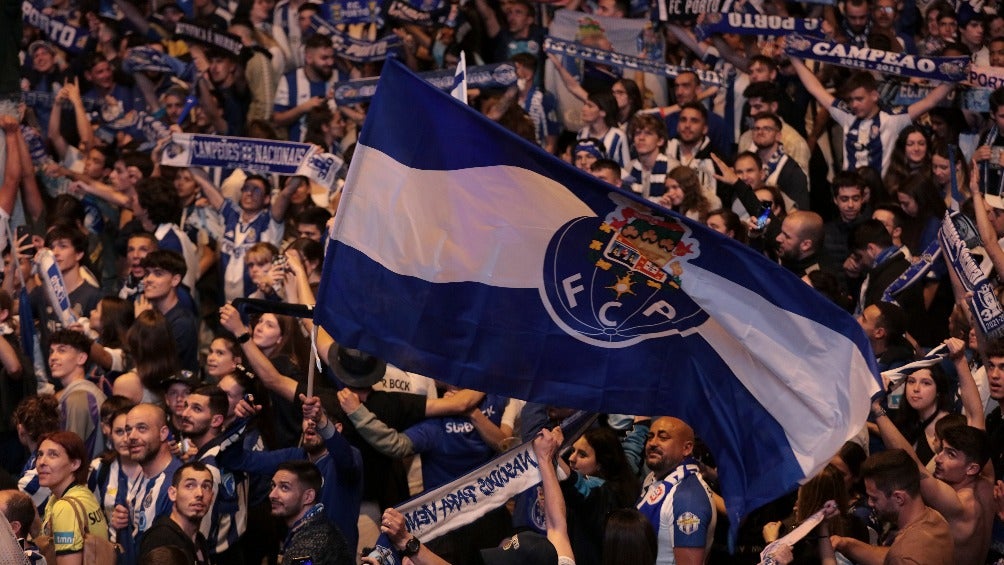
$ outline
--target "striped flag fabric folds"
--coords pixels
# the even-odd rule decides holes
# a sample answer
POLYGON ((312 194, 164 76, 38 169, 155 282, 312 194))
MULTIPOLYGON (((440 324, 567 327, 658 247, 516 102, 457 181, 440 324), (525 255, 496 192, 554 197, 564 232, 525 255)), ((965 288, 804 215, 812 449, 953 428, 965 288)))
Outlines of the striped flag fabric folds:
POLYGON ((397 61, 387 61, 351 165, 324 266, 315 318, 339 343, 371 353, 405 369, 470 388, 533 401, 600 412, 676 416, 687 421, 714 451, 733 529, 748 511, 786 493, 824 466, 843 443, 861 429, 880 383, 869 343, 855 320, 799 279, 743 245, 691 221, 602 182, 533 146, 418 78, 397 61))

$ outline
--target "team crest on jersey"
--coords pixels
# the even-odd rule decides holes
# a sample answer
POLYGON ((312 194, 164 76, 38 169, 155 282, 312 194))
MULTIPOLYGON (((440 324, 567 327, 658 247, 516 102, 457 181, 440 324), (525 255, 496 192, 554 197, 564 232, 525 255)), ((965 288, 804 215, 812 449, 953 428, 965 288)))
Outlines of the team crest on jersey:
POLYGON ((535 490, 534 500, 530 509, 530 519, 535 527, 542 531, 546 531, 546 516, 543 503, 543 490, 539 485, 535 490))
POLYGON ((652 505, 658 502, 663 498, 666 493, 665 485, 661 482, 653 488, 649 490, 646 496, 646 502, 651 505, 652 505))
POLYGON ((676 526, 679 531, 686 535, 690 535, 696 532, 701 523, 700 518, 690 512, 685 512, 676 519, 676 526))
POLYGON ((542 294, 545 306, 555 322, 570 335, 590 344, 610 348, 626 347, 647 339, 685 332, 703 322, 707 315, 680 289, 689 262, 700 255, 699 246, 690 229, 674 217, 656 212, 620 195, 611 195, 617 206, 605 217, 587 217, 574 219, 560 228, 550 242, 545 259, 542 294))

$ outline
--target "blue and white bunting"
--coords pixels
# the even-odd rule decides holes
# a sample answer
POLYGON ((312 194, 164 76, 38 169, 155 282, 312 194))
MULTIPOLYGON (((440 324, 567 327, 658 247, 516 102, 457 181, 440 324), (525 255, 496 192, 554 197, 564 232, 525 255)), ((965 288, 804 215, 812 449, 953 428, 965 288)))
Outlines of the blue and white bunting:
POLYGON ((390 34, 376 41, 364 41, 353 38, 338 30, 334 25, 315 14, 311 18, 310 24, 312 32, 322 34, 331 38, 336 55, 354 62, 369 62, 383 60, 398 50, 402 43, 400 37, 394 34, 390 34))
POLYGON ((960 280, 969 297, 967 301, 974 320, 984 335, 991 339, 997 339, 1004 336, 1004 312, 995 294, 995 287, 971 255, 967 241, 976 238, 974 244, 978 244, 979 236, 977 231, 970 221, 959 213, 950 214, 946 212, 939 235, 941 246, 947 261, 960 280))
POLYGON ((178 167, 200 166, 242 170, 268 174, 305 176, 329 188, 333 187, 339 170, 343 164, 342 159, 332 154, 321 152, 316 146, 306 143, 211 135, 180 133, 173 133, 171 142, 165 147, 161 161, 163 165, 178 167))
MULTIPOLYGON (((468 67, 465 74, 468 87, 481 89, 506 88, 516 83, 515 66, 510 62, 468 67)), ((369 101, 376 92, 379 78, 370 78, 343 82, 335 84, 333 97, 338 105, 352 104, 369 101)), ((446 91, 452 90, 456 75, 455 71, 444 70, 422 72, 418 75, 437 88, 446 91)))
POLYGON ((719 86, 723 84, 721 76, 717 72, 706 70, 675 66, 643 58, 591 47, 580 42, 561 39, 551 36, 545 38, 544 47, 545 52, 561 55, 619 68, 623 70, 638 71, 671 77, 677 76, 683 72, 693 72, 697 74, 703 85, 712 86, 719 86))
POLYGON ((23 0, 22 5, 22 18, 24 22, 41 30, 48 40, 69 53, 75 55, 81 55, 88 40, 89 32, 87 28, 74 25, 61 16, 50 16, 45 14, 29 0, 23 0))
POLYGON ((385 67, 358 143, 325 261, 314 319, 342 345, 367 351, 400 367, 461 386, 527 400, 605 413, 672 414, 689 422, 712 449, 721 470, 720 482, 734 528, 749 511, 787 492, 825 466, 844 441, 858 433, 867 416, 870 398, 880 390, 874 357, 860 326, 853 318, 791 274, 744 245, 577 170, 431 86, 393 59, 385 67))
POLYGON ((944 82, 959 82, 965 80, 970 60, 969 56, 949 57, 931 57, 873 49, 868 47, 859 47, 845 43, 837 43, 801 35, 794 34, 787 37, 785 52, 790 56, 851 68, 875 71, 896 75, 926 79, 944 82))
POLYGON ((730 12, 725 14, 707 14, 703 22, 697 25, 694 30, 698 39, 703 40, 717 33, 726 33, 742 35, 752 35, 781 36, 795 34, 807 34, 812 35, 820 33, 821 20, 817 18, 801 18, 753 13, 730 12))

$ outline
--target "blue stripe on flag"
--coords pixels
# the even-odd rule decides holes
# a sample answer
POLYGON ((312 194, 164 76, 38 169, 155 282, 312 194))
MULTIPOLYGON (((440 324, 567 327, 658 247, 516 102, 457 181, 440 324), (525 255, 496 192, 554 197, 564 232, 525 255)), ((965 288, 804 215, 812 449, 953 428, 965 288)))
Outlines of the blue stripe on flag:
POLYGON ((856 321, 795 277, 748 248, 692 222, 604 184, 535 148, 392 62, 385 68, 352 164, 323 273, 315 318, 339 343, 373 353, 401 367, 467 387, 544 403, 612 413, 671 414, 686 419, 714 450, 733 529, 748 511, 785 493, 825 465, 836 450, 862 427, 879 382, 872 352, 856 321))

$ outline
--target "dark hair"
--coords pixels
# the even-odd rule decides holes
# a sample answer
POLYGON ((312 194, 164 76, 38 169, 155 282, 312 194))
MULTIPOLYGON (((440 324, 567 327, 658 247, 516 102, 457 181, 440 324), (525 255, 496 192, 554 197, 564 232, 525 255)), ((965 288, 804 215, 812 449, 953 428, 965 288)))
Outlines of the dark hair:
POLYGON ((101 330, 97 341, 106 348, 122 348, 126 341, 125 336, 134 321, 134 306, 130 301, 114 296, 106 296, 99 302, 101 306, 101 330))
POLYGON ((615 127, 619 123, 617 106, 616 101, 609 89, 592 92, 588 96, 588 100, 597 105, 604 114, 603 122, 609 127, 615 127))
POLYGON ((64 328, 56 331, 51 334, 49 340, 50 345, 68 345, 80 352, 86 354, 89 358, 91 346, 93 342, 91 339, 81 332, 64 328))
POLYGON ((599 159, 590 166, 590 171, 594 173, 603 170, 613 171, 619 177, 621 174, 622 169, 617 163, 617 162, 611 159, 599 159))
POLYGON ((942 440, 964 454, 968 463, 976 463, 982 468, 990 458, 991 452, 988 435, 986 431, 967 425, 950 427, 943 432, 942 440))
POLYGON ((832 192, 833 196, 836 197, 840 188, 853 187, 858 187, 863 189, 863 185, 861 177, 858 175, 856 171, 843 170, 834 174, 833 180, 831 184, 832 192))
POLYGON ((40 439, 39 444, 45 441, 50 441, 63 447, 71 461, 76 460, 80 462, 79 466, 74 472, 74 483, 79 484, 86 485, 90 460, 83 441, 76 432, 60 430, 45 435, 40 439))
POLYGON ((907 217, 903 211, 902 208, 897 205, 889 204, 883 204, 875 207, 874 211, 882 210, 891 213, 893 216, 893 226, 896 227, 902 228, 907 221, 907 217))
POLYGON ((881 221, 873 219, 867 219, 858 224, 852 231, 848 240, 848 248, 852 251, 859 251, 863 250, 870 244, 874 244, 883 250, 893 245, 892 237, 881 221))
POLYGON ((165 317, 156 310, 152 309, 141 313, 127 333, 127 347, 135 363, 135 371, 146 389, 157 390, 162 380, 175 374, 180 368, 174 339, 165 317))
POLYGON ((304 49, 333 48, 332 40, 328 37, 319 33, 315 33, 308 38, 304 43, 304 49))
POLYGON ((304 261, 318 262, 318 270, 323 265, 324 251, 324 247, 322 243, 308 238, 302 237, 296 239, 288 245, 287 250, 296 250, 304 261))
POLYGON ((764 112, 751 116, 754 122, 762 120, 770 120, 776 129, 780 131, 783 125, 782 121, 776 114, 768 112, 764 112))
POLYGON ((999 339, 988 340, 984 354, 986 362, 989 362, 989 359, 993 357, 1000 358, 1004 358, 1004 338, 997 338, 999 339))
POLYGON ((294 474, 305 489, 310 489, 315 491, 315 501, 319 500, 322 492, 323 479, 316 465, 310 461, 304 460, 291 460, 280 463, 277 467, 277 471, 284 470, 294 474))
POLYGON ((902 130, 896 139, 892 153, 889 167, 885 176, 885 182, 887 189, 891 192, 897 192, 900 185, 912 174, 921 174, 929 176, 931 172, 932 143, 930 137, 924 129, 914 124, 910 124, 902 130), (913 134, 920 134, 924 139, 926 146, 926 152, 923 160, 919 167, 915 166, 906 159, 906 145, 908 137, 913 134))
POLYGON ((947 209, 939 189, 934 181, 927 175, 917 173, 909 175, 900 186, 898 192, 907 195, 917 203, 917 213, 915 217, 910 217, 904 227, 902 239, 904 243, 910 250, 918 255, 922 251, 919 247, 922 234, 931 218, 940 221, 947 209))
POLYGON ((50 248, 55 241, 60 240, 69 240, 76 253, 86 253, 87 249, 87 236, 77 227, 73 224, 58 222, 46 233, 45 241, 46 247, 50 248))
MULTIPOLYGON (((297 354, 299 344, 297 339, 298 333, 297 325, 294 319, 288 316, 279 314, 274 314, 281 332, 281 337, 278 343, 275 351, 270 358, 273 358, 279 355, 288 355, 293 363, 297 364, 297 354)), ((256 327, 262 316, 258 316, 252 319, 251 328, 256 327)))
POLYGON ((693 211, 697 213, 699 221, 704 221, 710 209, 710 203, 703 194, 700 179, 694 169, 686 166, 677 166, 670 171, 666 177, 667 180, 671 179, 677 182, 684 193, 683 199, 680 205, 679 213, 686 214, 693 211))
POLYGON ((847 466, 854 478, 859 478, 861 473, 862 464, 866 461, 867 455, 863 447, 858 443, 851 441, 846 441, 841 447, 837 454, 844 462, 847 466))
POLYGON ((746 150, 748 151, 743 151, 737 154, 733 162, 734 163, 741 158, 746 158, 753 159, 756 164, 757 168, 762 168, 763 164, 762 160, 758 154, 754 152, 746 150))
POLYGON ((967 426, 968 419, 963 414, 957 413, 950 413, 938 420, 935 424, 935 436, 939 439, 944 439, 945 432, 951 428, 963 426, 967 426))
POLYGON ((605 523, 602 550, 602 565, 618 565, 624 563, 630 563, 634 565, 654 565, 658 551, 657 546, 657 538, 651 522, 635 508, 628 507, 615 509, 608 515, 605 523))
POLYGON ((14 411, 11 421, 15 428, 19 424, 23 427, 28 438, 33 442, 38 443, 43 436, 60 429, 60 415, 59 402, 51 395, 34 395, 23 398, 18 404, 14 411))
MULTIPOLYGON (((966 190, 970 183, 970 169, 968 161, 960 153, 956 155, 956 166, 961 169, 961 178, 957 178, 957 183, 961 191, 966 190)), ((932 157, 936 155, 950 161, 948 153, 949 149, 949 144, 942 139, 936 139, 931 143, 930 153, 932 157)))
POLYGON ((708 121, 708 111, 706 107, 702 104, 698 102, 689 102, 684 104, 680 108, 680 113, 681 115, 683 110, 690 109, 698 111, 706 125, 708 121))
POLYGON ((153 233, 148 232, 144 231, 140 231, 129 234, 126 241, 133 239, 138 238, 146 239, 152 243, 153 243, 155 249, 159 247, 159 241, 153 233))
POLYGON ((61 223, 71 225, 82 225, 86 218, 86 211, 81 200, 68 193, 64 193, 57 196, 52 204, 50 217, 50 224, 54 224, 61 223))
POLYGON ((101 421, 110 425, 111 421, 120 415, 127 414, 136 404, 129 398, 119 395, 113 395, 108 397, 101 405, 99 411, 101 421))
POLYGON ((842 518, 849 508, 849 497, 842 473, 831 464, 827 464, 819 473, 810 479, 798 489, 796 508, 796 521, 800 523, 822 508, 827 501, 834 500, 841 514, 827 520, 832 535, 846 535, 845 523, 842 518))
POLYGON ((748 100, 758 98, 767 104, 780 103, 781 95, 777 87, 774 83, 765 81, 751 83, 744 91, 743 96, 748 100))
POLYGON ((11 522, 17 521, 21 524, 20 537, 25 537, 34 521, 38 516, 36 506, 29 495, 19 490, 13 489, 8 489, 9 496, 6 506, 3 511, 4 516, 11 522))
POLYGON ((632 141, 635 134, 639 129, 647 128, 652 130, 661 140, 668 140, 668 133, 665 122, 654 115, 648 114, 639 114, 632 117, 628 124, 627 133, 628 139, 632 141))
POLYGON ((143 259, 141 263, 142 267, 148 270, 153 269, 161 269, 173 275, 181 275, 183 278, 187 271, 187 266, 184 257, 175 251, 163 249, 159 249, 150 252, 143 259))
POLYGON ((747 239, 747 234, 746 227, 736 213, 730 209, 723 208, 719 208, 714 210, 709 211, 706 218, 709 219, 713 216, 721 216, 727 230, 733 233, 732 238, 742 243, 746 243, 747 239))
POLYGON ((179 546, 158 546, 153 548, 138 558, 137 565, 188 565, 190 562, 184 551, 179 546))
POLYGON ((6 310, 12 313, 13 304, 13 300, 11 296, 8 292, 4 290, 0 290, 0 311, 6 310))
POLYGON ((183 464, 175 471, 172 480, 171 486, 178 488, 181 483, 183 473, 187 470, 191 470, 202 473, 209 473, 212 480, 212 474, 209 467, 201 461, 195 460, 183 464))
POLYGON ((329 106, 323 104, 312 109, 307 113, 306 122, 306 129, 305 140, 324 146, 322 127, 328 125, 334 117, 334 113, 329 106))
POLYGON ((515 64, 519 64, 529 70, 536 71, 538 60, 533 54, 522 52, 513 55, 510 59, 511 62, 515 64))
POLYGON ((188 396, 195 395, 206 396, 209 400, 208 405, 211 415, 220 415, 226 418, 229 406, 229 402, 225 392, 216 385, 202 385, 190 392, 188 396))
POLYGON ((879 316, 873 324, 886 330, 890 342, 897 343, 908 344, 905 337, 907 326, 907 318, 903 308, 895 303, 880 301, 873 304, 880 312, 879 316))
POLYGON ((764 65, 770 69, 774 71, 778 70, 778 65, 776 61, 771 57, 766 55, 761 54, 757 54, 749 58, 748 66, 752 66, 752 64, 756 63, 760 63, 764 65))
POLYGON ((620 83, 624 88, 629 99, 626 117, 630 120, 637 112, 643 108, 644 104, 644 99, 641 91, 637 83, 631 79, 622 78, 615 82, 615 84, 620 83))
POLYGON ((855 171, 860 179, 862 188, 866 190, 868 202, 873 207, 879 205, 889 203, 898 205, 891 196, 883 180, 880 172, 874 168, 869 166, 860 166, 855 171))
POLYGON ((316 206, 308 206, 297 215, 297 224, 308 224, 316 226, 323 235, 327 222, 331 219, 332 215, 327 209, 316 206))
POLYGON ((901 449, 891 449, 871 455, 862 466, 861 472, 863 479, 871 479, 875 484, 876 488, 886 496, 890 496, 894 490, 903 490, 912 497, 919 496, 920 480, 920 473, 917 465, 911 456, 901 449))
POLYGON ((142 177, 146 178, 151 176, 153 172, 153 163, 149 154, 143 153, 136 151, 122 153, 117 160, 121 160, 126 167, 136 167, 140 172, 142 177))
MULTIPOLYGON (((249 137, 261 139, 275 140, 278 139, 278 134, 273 124, 263 119, 256 119, 250 121, 247 125, 245 135, 249 137)), ((305 3, 304 6, 310 5, 310 3, 305 3)))
POLYGON ((629 465, 619 438, 615 432, 606 427, 597 427, 587 430, 582 436, 594 451, 598 468, 597 475, 608 482, 620 506, 630 506, 637 498, 637 494, 640 489, 640 483, 629 465))
POLYGON ((991 114, 995 114, 1000 107, 1004 104, 1004 87, 999 87, 992 92, 989 97, 989 106, 991 114))
POLYGON ((863 88, 869 92, 877 91, 878 86, 875 77, 869 72, 863 71, 859 71, 851 74, 843 84, 842 91, 845 97, 858 88, 863 88))
POLYGON ((138 203, 145 211, 150 221, 155 225, 180 223, 183 207, 177 191, 165 177, 150 177, 139 180, 136 187, 138 203))
MULTIPOLYGON (((919 441, 926 441, 925 433, 920 414, 904 399, 894 417, 894 423, 911 445, 919 441)), ((936 412, 949 412, 955 404, 955 389, 951 386, 950 381, 944 369, 940 365, 936 364, 926 368, 930 373, 936 389, 936 412)), ((924 369, 920 369, 907 377, 908 379, 924 369)))

